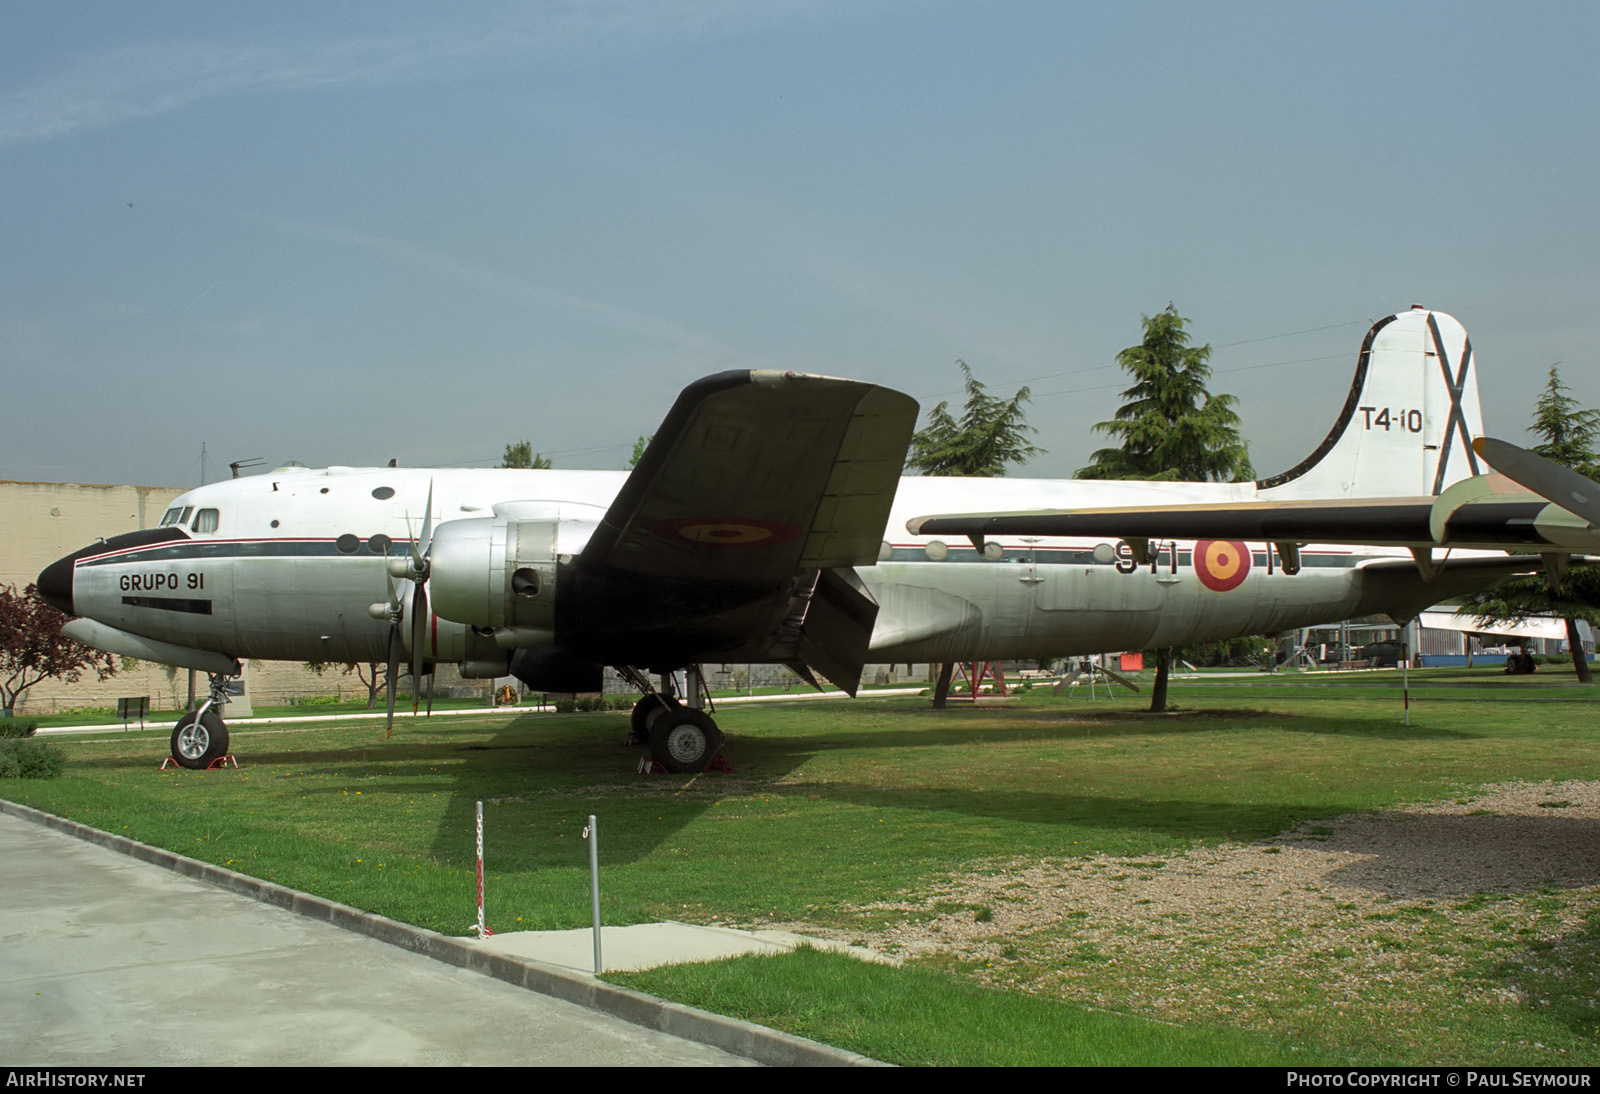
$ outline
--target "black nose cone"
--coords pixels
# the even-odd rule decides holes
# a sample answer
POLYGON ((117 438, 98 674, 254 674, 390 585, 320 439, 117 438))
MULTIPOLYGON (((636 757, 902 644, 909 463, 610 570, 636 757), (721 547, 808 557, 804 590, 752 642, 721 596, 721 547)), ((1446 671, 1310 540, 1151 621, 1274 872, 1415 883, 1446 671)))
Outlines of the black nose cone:
POLYGON ((80 552, 62 558, 49 565, 39 574, 36 585, 37 592, 48 603, 69 616, 75 615, 73 600, 73 586, 74 564, 80 552))

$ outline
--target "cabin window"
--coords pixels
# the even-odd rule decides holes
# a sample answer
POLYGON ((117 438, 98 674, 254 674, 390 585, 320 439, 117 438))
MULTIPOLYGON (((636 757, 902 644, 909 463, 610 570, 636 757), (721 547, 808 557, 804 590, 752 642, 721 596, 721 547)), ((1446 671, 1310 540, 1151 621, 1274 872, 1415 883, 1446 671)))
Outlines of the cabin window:
POLYGON ((370 552, 376 555, 387 555, 391 545, 390 537, 380 533, 369 538, 367 545, 370 552))
POLYGON ((394 489, 387 486, 380 486, 371 491, 372 496, 378 500, 386 500, 393 497, 395 493, 394 489))
POLYGON ((201 533, 213 533, 217 531, 219 520, 219 510, 215 508, 202 508, 195 517, 191 527, 194 532, 201 533))
POLYGON ((347 533, 338 537, 335 542, 336 549, 341 553, 352 554, 356 552, 360 545, 360 538, 352 534, 347 533))

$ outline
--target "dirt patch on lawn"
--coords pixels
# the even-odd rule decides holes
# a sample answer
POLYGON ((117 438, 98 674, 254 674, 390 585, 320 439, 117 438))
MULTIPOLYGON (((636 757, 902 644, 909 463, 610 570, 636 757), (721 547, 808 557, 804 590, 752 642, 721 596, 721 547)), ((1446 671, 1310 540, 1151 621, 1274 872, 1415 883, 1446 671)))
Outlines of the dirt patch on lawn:
MULTIPOLYGON (((1561 987, 1575 945, 1587 952, 1593 942, 1577 939, 1600 885, 1600 782, 1493 785, 1460 800, 1308 823, 1271 841, 1204 848, 1168 858, 1113 858, 991 863, 919 899, 859 909, 887 927, 852 933, 851 939, 907 957, 937 956, 965 961, 986 981, 1118 1009, 1182 1019, 1215 1019, 1301 1030, 1342 1009, 1377 1007, 1421 1023, 1443 1021, 1463 1005, 1532 1001, 1561 987)), ((1570 990, 1592 994, 1578 1005, 1600 1007, 1590 985, 1577 976, 1570 990)))

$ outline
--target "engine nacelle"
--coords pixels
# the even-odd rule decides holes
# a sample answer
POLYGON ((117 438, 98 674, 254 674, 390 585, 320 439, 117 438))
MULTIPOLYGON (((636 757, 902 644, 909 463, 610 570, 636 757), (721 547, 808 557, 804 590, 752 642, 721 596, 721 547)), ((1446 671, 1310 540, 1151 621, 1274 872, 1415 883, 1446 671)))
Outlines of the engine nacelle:
POLYGON ((429 592, 431 609, 438 617, 473 628, 492 628, 501 648, 546 647, 554 641, 557 565, 582 548, 604 510, 594 506, 569 503, 524 502, 496 505, 494 517, 449 520, 435 527, 429 551, 429 592))
MULTIPOLYGON (((512 652, 499 643, 496 632, 488 628, 475 628, 465 624, 435 617, 425 629, 422 655, 429 660, 457 664, 461 676, 468 679, 497 677, 509 674, 512 652)), ((412 655, 410 626, 402 626, 400 630, 403 646, 408 657, 412 655)))

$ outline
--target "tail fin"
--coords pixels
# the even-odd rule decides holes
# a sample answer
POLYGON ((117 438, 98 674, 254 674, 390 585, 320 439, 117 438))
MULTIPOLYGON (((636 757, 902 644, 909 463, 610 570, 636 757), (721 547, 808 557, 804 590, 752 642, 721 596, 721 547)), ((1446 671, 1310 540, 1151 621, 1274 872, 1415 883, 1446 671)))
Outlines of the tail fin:
POLYGON ((1471 344, 1463 327, 1451 315, 1416 307, 1376 322, 1365 339, 1347 401, 1330 434, 1308 458, 1289 471, 1258 481, 1256 486, 1276 498, 1350 498, 1436 495, 1456 481, 1488 471, 1470 447, 1483 430, 1471 344))

